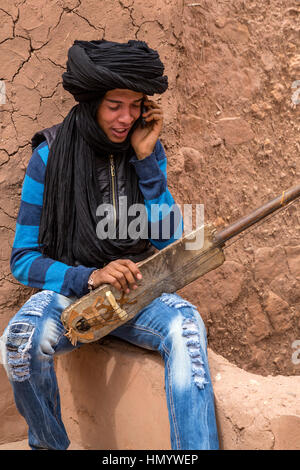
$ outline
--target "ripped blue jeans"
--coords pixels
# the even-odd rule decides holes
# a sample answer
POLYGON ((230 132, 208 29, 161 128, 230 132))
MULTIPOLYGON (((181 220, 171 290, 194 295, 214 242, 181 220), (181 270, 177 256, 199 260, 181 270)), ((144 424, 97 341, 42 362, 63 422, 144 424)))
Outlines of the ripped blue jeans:
MULTIPOLYGON (((214 404, 214 398, 208 363, 205 326, 198 312, 194 306, 176 294, 162 294, 141 311, 131 320, 115 330, 110 334, 138 346, 159 352, 165 363, 165 386, 170 425, 171 449, 183 450, 196 449, 218 449, 218 440, 214 404)), ((69 441, 61 416, 59 392, 54 367, 54 356, 75 349, 65 335, 65 331, 60 319, 63 310, 77 298, 68 298, 54 292, 45 290, 37 293, 30 298, 10 321, 4 332, 0 342, 2 361, 13 389, 16 405, 28 424, 28 438, 31 449, 68 449, 69 441)))

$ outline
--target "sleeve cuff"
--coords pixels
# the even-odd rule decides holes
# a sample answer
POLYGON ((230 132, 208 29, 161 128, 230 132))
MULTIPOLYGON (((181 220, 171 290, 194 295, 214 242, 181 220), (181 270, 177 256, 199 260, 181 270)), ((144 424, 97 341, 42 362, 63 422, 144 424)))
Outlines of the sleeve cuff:
POLYGON ((75 267, 70 268, 73 272, 72 281, 72 289, 76 296, 79 298, 89 293, 88 284, 88 280, 92 272, 98 268, 95 267, 89 268, 82 266, 79 266, 75 267))
POLYGON ((163 175, 160 168, 155 155, 155 152, 152 152, 150 155, 141 160, 138 159, 135 154, 130 160, 130 162, 134 167, 136 172, 140 180, 144 180, 143 181, 155 178, 160 175, 164 176, 163 175))

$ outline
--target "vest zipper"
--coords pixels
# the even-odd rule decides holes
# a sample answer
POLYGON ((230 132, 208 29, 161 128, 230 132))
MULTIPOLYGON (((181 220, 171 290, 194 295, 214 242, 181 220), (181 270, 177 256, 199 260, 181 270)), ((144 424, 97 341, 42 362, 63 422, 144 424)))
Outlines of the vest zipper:
POLYGON ((114 214, 115 228, 116 226, 117 215, 116 213, 117 209, 116 208, 116 191, 115 172, 115 166, 114 159, 113 155, 110 155, 110 170, 111 174, 112 190, 113 206, 114 210, 114 214))

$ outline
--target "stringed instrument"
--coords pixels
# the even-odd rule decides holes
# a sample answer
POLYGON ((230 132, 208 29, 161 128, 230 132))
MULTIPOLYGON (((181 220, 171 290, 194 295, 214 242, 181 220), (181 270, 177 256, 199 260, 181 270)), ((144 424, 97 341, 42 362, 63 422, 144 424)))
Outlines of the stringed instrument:
POLYGON ((140 270, 143 277, 138 283, 138 289, 132 291, 128 294, 122 294, 111 285, 106 284, 97 288, 73 303, 62 312, 61 320, 66 330, 66 335, 74 346, 77 342, 86 343, 98 340, 131 319, 143 308, 163 293, 174 293, 225 262, 224 248, 227 241, 261 220, 300 197, 300 185, 299 185, 284 192, 280 195, 219 232, 210 224, 198 228, 138 264, 140 270))

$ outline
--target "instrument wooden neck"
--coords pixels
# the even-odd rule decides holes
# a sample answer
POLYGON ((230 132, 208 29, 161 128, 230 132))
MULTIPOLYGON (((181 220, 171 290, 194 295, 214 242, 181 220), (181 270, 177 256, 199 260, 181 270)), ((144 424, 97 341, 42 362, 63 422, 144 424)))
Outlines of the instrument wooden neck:
POLYGON ((280 195, 272 200, 261 206, 246 216, 243 217, 222 230, 214 235, 213 242, 216 246, 221 246, 228 240, 232 238, 266 217, 272 213, 286 205, 290 202, 300 197, 300 185, 298 185, 285 191, 280 195))

